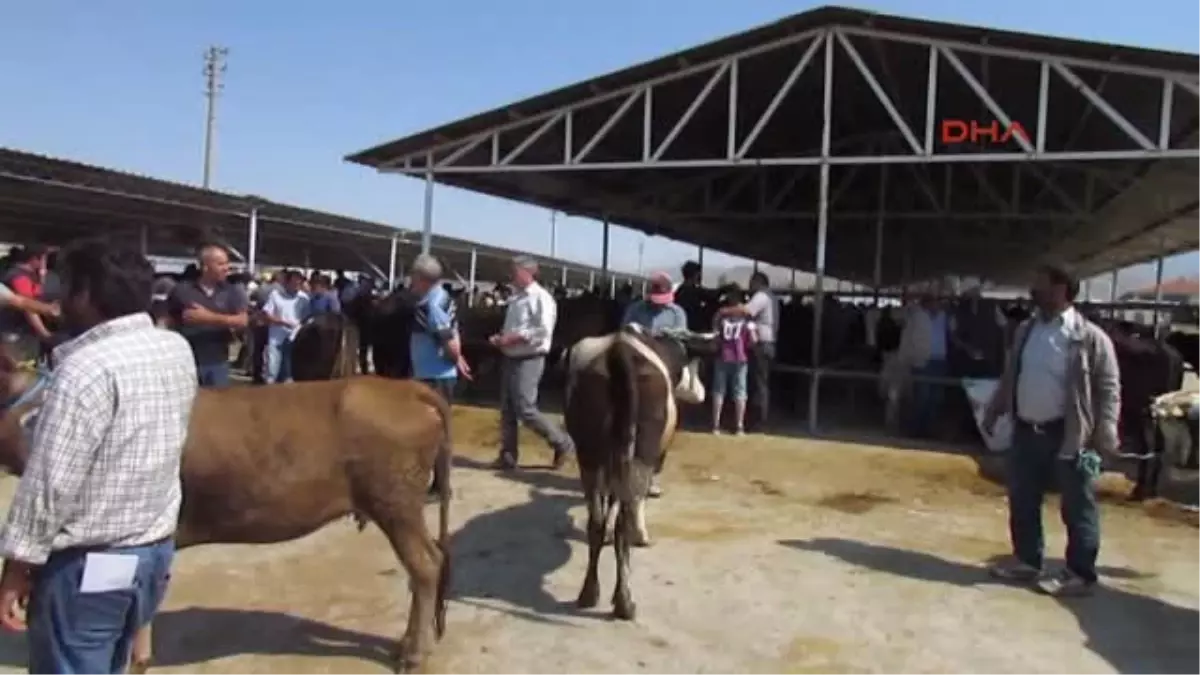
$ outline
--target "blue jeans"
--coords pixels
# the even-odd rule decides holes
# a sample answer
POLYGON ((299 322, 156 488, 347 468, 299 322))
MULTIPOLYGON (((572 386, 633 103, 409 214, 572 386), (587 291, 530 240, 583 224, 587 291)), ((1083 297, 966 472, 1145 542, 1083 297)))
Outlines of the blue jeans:
POLYGON ((215 364, 197 364, 197 370, 199 383, 200 387, 221 388, 229 386, 230 382, 230 368, 228 363, 219 363, 215 364))
POLYGON ((269 342, 264 350, 265 364, 264 378, 266 383, 282 383, 291 381, 291 363, 292 341, 269 342))
POLYGON ((735 401, 747 401, 747 384, 748 362, 729 362, 717 360, 713 365, 713 377, 711 387, 711 394, 713 398, 725 399, 727 391, 730 398, 735 401))
POLYGON ((1060 493, 1060 513, 1067 532, 1066 567, 1088 583, 1097 581, 1096 566, 1100 542, 1100 525, 1095 483, 1099 473, 1099 463, 1092 450, 1082 450, 1079 458, 1059 459, 1057 455, 1062 444, 1064 431, 1061 423, 1050 425, 1040 431, 1018 420, 1014 425, 1012 444, 1006 454, 1010 533, 1014 556, 1022 562, 1040 570, 1044 561, 1044 540, 1042 518, 1042 505, 1046 491, 1056 484, 1060 493), (1089 459, 1096 462, 1089 466, 1089 459))
POLYGON ((28 614, 29 673, 121 673, 125 671, 135 632, 150 621, 162 601, 168 584, 174 552, 174 540, 168 540, 143 546, 118 548, 69 549, 53 553, 45 565, 36 573, 28 614), (88 551, 135 555, 139 558, 133 586, 129 589, 83 594, 79 589, 88 551))
MULTIPOLYGON (((912 406, 910 414, 910 433, 919 436, 929 434, 935 416, 941 408, 945 393, 944 385, 915 381, 912 387, 912 406)), ((913 369, 913 375, 918 376, 946 377, 949 373, 948 363, 944 360, 931 360, 923 366, 913 369)))

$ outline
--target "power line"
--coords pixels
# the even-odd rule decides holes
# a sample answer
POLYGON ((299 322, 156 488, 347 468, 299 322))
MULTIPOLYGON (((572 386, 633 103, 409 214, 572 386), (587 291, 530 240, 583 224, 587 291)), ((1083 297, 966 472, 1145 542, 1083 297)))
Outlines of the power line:
POLYGON ((211 46, 205 51, 203 74, 205 78, 206 117, 204 143, 202 185, 206 190, 210 186, 212 163, 214 132, 216 113, 216 101, 223 87, 222 79, 227 69, 226 60, 228 49, 223 47, 211 46))

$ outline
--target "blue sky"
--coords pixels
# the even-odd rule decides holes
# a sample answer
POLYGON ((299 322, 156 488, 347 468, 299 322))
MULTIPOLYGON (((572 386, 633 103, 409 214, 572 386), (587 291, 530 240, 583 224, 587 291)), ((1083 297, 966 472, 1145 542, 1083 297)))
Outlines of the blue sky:
MULTIPOLYGON (((0 21, 0 144, 185 182, 200 182, 204 112, 201 54, 210 43, 230 48, 226 87, 220 102, 214 187, 410 227, 420 227, 423 189, 419 181, 380 174, 340 161, 345 153, 814 7, 813 3, 779 0, 515 0, 357 1, 275 0, 267 1, 42 0, 4 3, 0 21)), ((1154 0, 1151 11, 1132 11, 1128 0, 975 2, 964 0, 891 0, 859 5, 883 12, 1191 52, 1199 51, 1197 0, 1154 0)), ((514 248, 549 253, 549 215, 546 211, 440 187, 435 196, 435 231, 514 248)), ((559 218, 558 255, 598 264, 602 228, 592 221, 559 218)), ((645 262, 674 268, 696 252, 694 246, 652 239, 645 246, 645 262)), ((635 270, 639 234, 613 228, 613 266, 635 270)), ((1172 259, 1167 274, 1197 273, 1196 254, 1172 259)))

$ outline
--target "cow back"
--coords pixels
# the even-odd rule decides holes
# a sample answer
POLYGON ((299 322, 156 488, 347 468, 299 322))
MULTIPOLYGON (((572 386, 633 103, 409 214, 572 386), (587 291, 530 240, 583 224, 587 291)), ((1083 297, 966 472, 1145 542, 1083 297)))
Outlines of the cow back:
POLYGON ((354 362, 359 340, 358 332, 351 320, 341 314, 325 313, 314 317, 303 325, 296 333, 292 347, 292 377, 298 381, 312 381, 352 376, 355 371, 354 362))

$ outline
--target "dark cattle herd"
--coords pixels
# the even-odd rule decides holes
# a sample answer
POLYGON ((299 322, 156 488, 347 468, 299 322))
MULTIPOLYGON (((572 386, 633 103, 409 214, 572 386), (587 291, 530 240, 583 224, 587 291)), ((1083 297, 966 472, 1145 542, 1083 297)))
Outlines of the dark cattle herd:
MULTIPOLYGON (((875 308, 826 296, 821 309, 819 362, 813 363, 813 329, 817 312, 806 296, 784 296, 780 304, 776 365, 772 386, 778 400, 793 403, 804 395, 802 374, 815 367, 862 373, 878 372, 888 355, 899 347, 905 309, 898 307, 875 308)), ((1133 323, 1108 319, 1084 306, 1083 311, 1104 328, 1114 343, 1122 375, 1121 432, 1126 456, 1138 465, 1134 498, 1156 497, 1162 457, 1191 457, 1183 468, 1194 468, 1194 456, 1165 453, 1161 426, 1167 422, 1148 413, 1154 398, 1181 389, 1185 370, 1195 370, 1198 348, 1196 334, 1175 331, 1157 340, 1149 329, 1133 323)), ((353 327, 331 320, 305 329, 324 336, 318 339, 297 337, 296 356, 298 379, 320 379, 349 368, 343 348, 356 350, 360 367, 390 377, 408 377, 412 370, 408 360, 408 338, 416 300, 402 289, 380 298, 360 297, 345 309, 353 327)), ((997 377, 1003 367, 1005 348, 1016 324, 1030 316, 1026 304, 975 298, 950 306, 949 313, 959 322, 974 322, 973 343, 986 345, 981 358, 969 358, 958 345, 950 345, 951 377, 997 377), (1003 321, 993 321, 998 312, 1003 321)), ((559 363, 567 349, 585 338, 610 335, 617 330, 624 303, 593 292, 570 298, 559 297, 559 312, 549 364, 559 363)), ((486 339, 500 330, 504 319, 504 306, 462 307, 457 315, 464 351, 477 376, 467 389, 486 394, 497 382, 499 355, 486 339)), ((717 306, 718 291, 695 290, 678 296, 694 330, 709 326, 717 306)), ((951 429, 974 428, 969 407, 961 390, 953 390, 945 408, 943 425, 951 429)), ((563 368, 550 368, 562 378, 563 368)))

